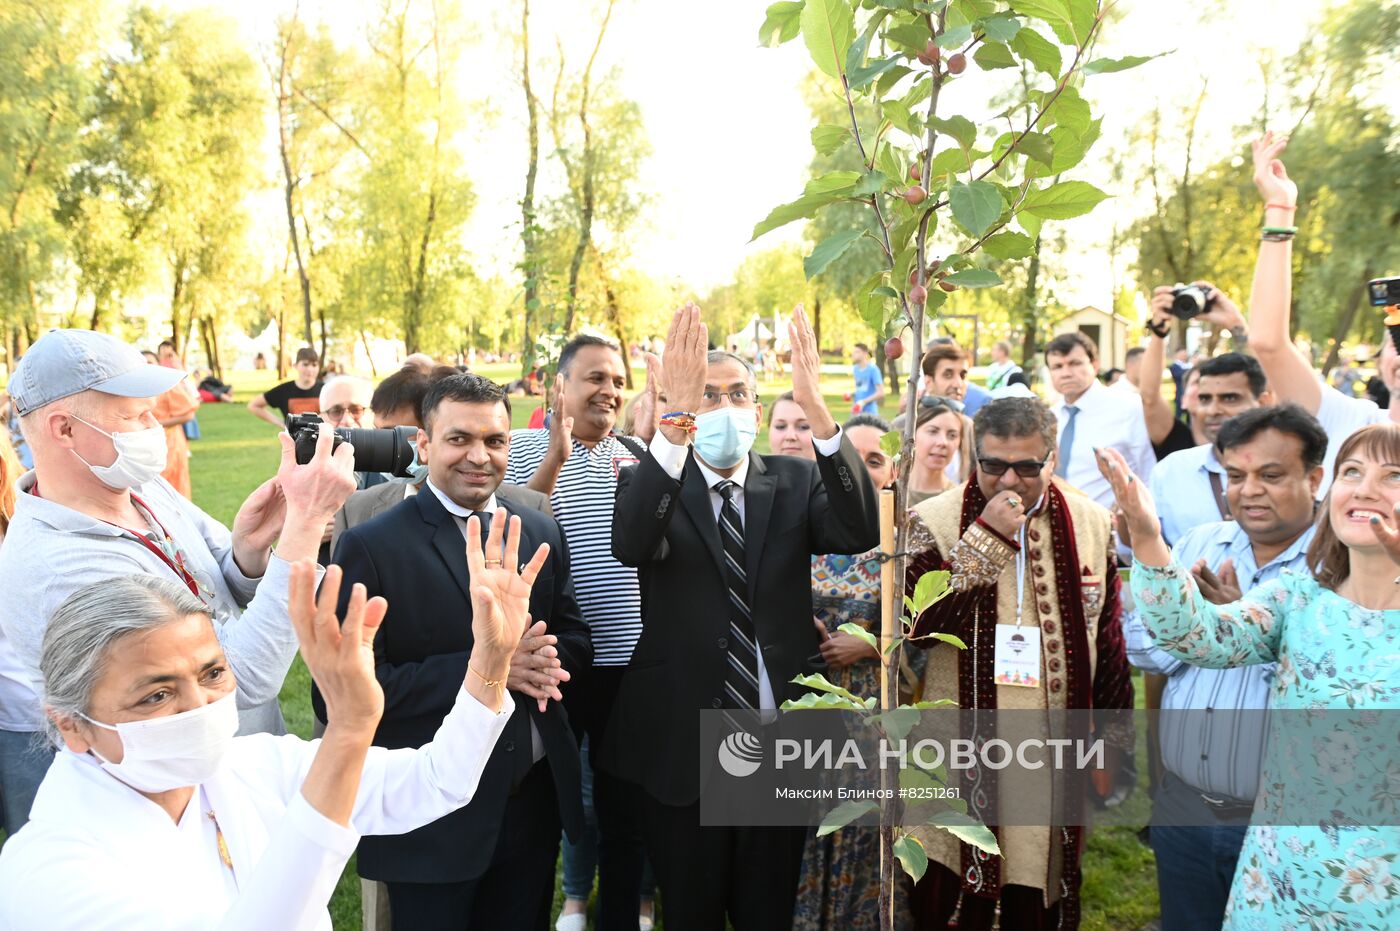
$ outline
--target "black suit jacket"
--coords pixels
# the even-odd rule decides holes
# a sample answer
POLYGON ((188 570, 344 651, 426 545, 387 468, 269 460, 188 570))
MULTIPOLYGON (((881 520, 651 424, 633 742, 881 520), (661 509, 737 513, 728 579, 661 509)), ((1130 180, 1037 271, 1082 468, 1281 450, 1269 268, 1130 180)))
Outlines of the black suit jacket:
MULTIPOLYGON (((613 554, 621 563, 639 568, 644 628, 621 685, 603 745, 600 766, 641 785, 660 803, 680 806, 695 803, 701 790, 700 710, 722 707, 730 618, 722 545, 708 487, 691 451, 680 481, 671 478, 650 454, 620 474, 613 523, 613 554)), ((811 658, 820 653, 811 604, 811 554, 864 552, 878 545, 878 503, 867 469, 849 441, 843 437, 837 454, 812 462, 796 457, 751 455, 744 491, 744 530, 749 604, 767 675, 778 703, 801 695, 791 681, 797 674, 815 672, 811 658)))
MULTIPOLYGON (((463 533, 437 497, 426 486, 420 493, 341 535, 335 556, 344 573, 340 610, 343 614, 352 582, 364 583, 370 596, 385 596, 389 610, 375 641, 376 674, 385 692, 385 710, 373 743, 388 748, 417 748, 430 741, 462 688, 472 643, 469 578, 463 533)), ((358 850, 358 870, 364 878, 405 882, 461 882, 479 877, 489 866, 509 794, 532 765, 531 720, 537 726, 554 781, 562 823, 572 839, 582 828, 579 755, 565 710, 555 701, 541 714, 534 699, 514 692, 515 710, 487 764, 475 795, 466 807, 405 835, 363 837, 358 850)), ((589 670, 592 654, 590 635, 573 592, 567 547, 559 524, 551 517, 525 506, 504 486, 497 491, 498 504, 522 519, 522 560, 544 541, 551 545, 550 555, 535 583, 530 600, 531 621, 545 620, 549 632, 557 636, 561 663, 575 678, 589 670)))

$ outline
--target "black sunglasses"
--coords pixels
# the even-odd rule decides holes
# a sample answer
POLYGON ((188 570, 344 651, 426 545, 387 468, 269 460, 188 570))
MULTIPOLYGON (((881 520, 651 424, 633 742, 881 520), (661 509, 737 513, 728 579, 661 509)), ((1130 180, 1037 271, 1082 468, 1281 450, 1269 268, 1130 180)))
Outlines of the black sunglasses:
POLYGON ((1004 460, 978 457, 978 466, 980 470, 990 476, 1001 476, 1009 469, 1013 469, 1017 476, 1024 478, 1033 478, 1039 475, 1049 460, 1025 460, 1010 462, 1004 460))

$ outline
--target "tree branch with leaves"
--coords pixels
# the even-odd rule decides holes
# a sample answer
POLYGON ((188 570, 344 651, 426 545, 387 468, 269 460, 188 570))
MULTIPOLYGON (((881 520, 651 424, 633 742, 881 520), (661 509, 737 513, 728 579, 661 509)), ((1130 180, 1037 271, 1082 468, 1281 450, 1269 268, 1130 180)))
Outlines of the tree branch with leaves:
MULTIPOLYGON (((1044 222, 1070 219, 1090 212, 1107 195, 1086 181, 1061 179, 1082 161, 1100 129, 1079 89, 1088 76, 1133 68, 1149 58, 1090 59, 1092 48, 1109 10, 1098 0, 789 0, 770 5, 758 36, 769 47, 801 37, 814 64, 842 99, 846 120, 814 126, 810 136, 818 155, 830 155, 853 144, 860 157, 860 170, 833 170, 810 179, 799 198, 775 208, 754 228, 753 239, 794 221, 811 220, 841 204, 864 204, 872 221, 862 229, 839 229, 817 243, 803 264, 808 279, 819 276, 858 241, 868 236, 878 244, 880 262, 853 296, 863 319, 880 338, 909 329, 917 352, 949 293, 960 288, 989 288, 1002 283, 992 263, 1030 257, 1044 222), (987 73, 1014 67, 1032 76, 1020 101, 981 125, 966 115, 944 112, 947 86, 957 83, 987 83, 987 73), (993 128, 1022 110, 1026 119, 998 134, 993 128)), ((881 919, 890 928, 895 858, 917 880, 928 861, 913 831, 895 827, 900 818, 897 799, 881 805, 881 919)), ((878 704, 845 695, 822 676, 805 677, 801 683, 822 693, 800 707, 881 708, 887 734, 895 722, 897 676, 887 674, 878 704)), ((897 636, 879 646, 888 670, 895 668, 914 619, 946 589, 947 573, 930 573, 919 579, 897 636)), ((909 416, 902 435, 887 435, 886 451, 898 460, 897 502, 907 501, 919 387, 913 378, 905 389, 909 416)), ((927 823, 991 851, 997 848, 991 832, 938 815, 927 823)), ((893 553, 895 594, 905 591, 906 553, 909 520, 897 519, 893 553)), ((822 827, 830 831, 871 811, 842 806, 822 827)), ((892 356, 903 351, 897 340, 891 341, 892 356)))

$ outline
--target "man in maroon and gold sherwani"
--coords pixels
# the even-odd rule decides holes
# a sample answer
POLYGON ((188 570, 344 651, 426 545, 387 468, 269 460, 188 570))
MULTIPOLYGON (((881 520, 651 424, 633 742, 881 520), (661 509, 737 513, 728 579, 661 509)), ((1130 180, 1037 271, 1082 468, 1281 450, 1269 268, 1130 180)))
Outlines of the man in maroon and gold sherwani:
MULTIPOLYGON (((979 411, 974 423, 978 469, 967 483, 924 502, 911 512, 909 595, 924 571, 947 570, 953 592, 918 617, 914 637, 936 632, 955 634, 967 644, 966 651, 930 638, 914 643, 930 647, 922 698, 954 700, 962 709, 1044 711, 1047 719, 1059 710, 1132 709, 1133 693, 1120 624, 1118 575, 1109 512, 1054 477, 1057 419, 1038 398, 1016 397, 991 401, 979 411)), ((944 928, 956 913, 959 931, 990 928, 1000 902, 1000 927, 1021 930, 1078 927, 1082 826, 998 824, 997 809, 1018 798, 1046 799, 1088 790, 1088 781, 1046 769, 1032 772, 978 768, 962 772, 961 789, 969 814, 994 827, 1003 856, 988 855, 935 828, 915 830, 932 861, 913 898, 921 928, 944 928)), ((1083 737, 1103 737, 1110 751, 1132 752, 1131 720, 1120 714, 1083 737)))

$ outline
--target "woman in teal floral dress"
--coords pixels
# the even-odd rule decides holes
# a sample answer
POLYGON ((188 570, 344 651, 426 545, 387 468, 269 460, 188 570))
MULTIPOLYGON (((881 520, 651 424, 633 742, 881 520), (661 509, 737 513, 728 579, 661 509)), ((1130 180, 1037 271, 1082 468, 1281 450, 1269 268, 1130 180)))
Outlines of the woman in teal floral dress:
MULTIPOLYGON (((1357 431, 1338 451, 1334 482, 1319 514, 1316 535, 1308 554, 1311 574, 1287 573, 1232 604, 1215 606, 1202 597, 1187 567, 1172 565, 1150 494, 1114 450, 1100 450, 1100 466, 1129 522, 1135 558, 1131 585, 1138 609, 1159 647, 1191 664, 1215 668, 1278 662, 1271 710, 1400 711, 1400 511, 1400 425, 1384 424, 1357 431)), ((1395 825, 1400 793, 1394 770, 1386 789, 1386 765, 1395 766, 1394 728, 1379 749, 1364 747, 1365 728, 1328 736, 1329 741, 1355 744, 1351 753, 1319 756, 1316 742, 1298 741, 1293 723, 1291 745, 1275 724, 1260 793, 1234 878, 1223 927, 1232 931, 1293 929, 1319 931, 1390 931, 1400 927, 1400 831, 1395 825), (1367 825, 1339 810, 1314 825, 1290 825, 1314 784, 1333 791, 1359 779, 1379 791, 1348 799, 1378 815, 1367 825)), ((1370 716, 1385 727, 1394 715, 1370 716)))

